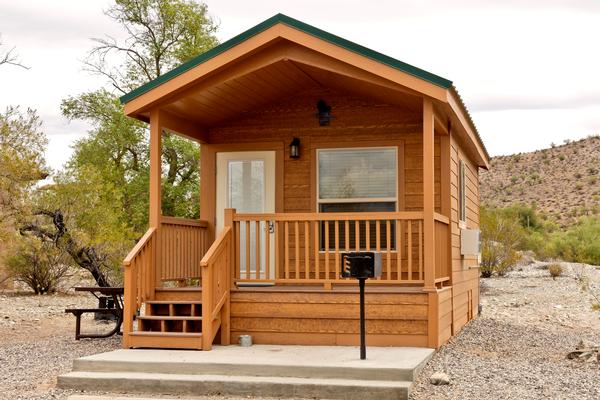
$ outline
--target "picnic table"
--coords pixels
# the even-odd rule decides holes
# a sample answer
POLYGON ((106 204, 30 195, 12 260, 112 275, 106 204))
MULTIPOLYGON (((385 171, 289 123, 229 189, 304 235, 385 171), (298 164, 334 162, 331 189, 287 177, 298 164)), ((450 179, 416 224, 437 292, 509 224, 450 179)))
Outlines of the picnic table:
POLYGON ((91 287, 76 287, 74 288, 76 292, 89 292, 100 301, 100 296, 110 296, 113 300, 114 308, 78 308, 66 309, 65 312, 75 315, 76 319, 75 340, 79 340, 81 338, 104 338, 109 337, 115 334, 121 334, 120 330, 123 320, 123 301, 124 287, 105 287, 93 286, 91 287), (81 315, 85 313, 110 314, 116 316, 116 321, 114 329, 107 333, 99 334, 93 334, 89 333, 83 334, 81 332, 81 315))

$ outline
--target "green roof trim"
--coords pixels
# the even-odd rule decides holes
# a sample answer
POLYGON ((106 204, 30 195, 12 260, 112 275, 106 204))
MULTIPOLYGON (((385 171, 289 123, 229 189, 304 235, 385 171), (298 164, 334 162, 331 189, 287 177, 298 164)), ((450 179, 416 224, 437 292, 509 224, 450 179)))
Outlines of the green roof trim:
POLYGON ((124 104, 199 65, 224 52, 255 35, 264 31, 278 23, 282 23, 296 29, 373 60, 414 76, 446 89, 449 89, 452 85, 451 81, 411 65, 332 34, 300 21, 279 13, 248 30, 217 46, 195 57, 172 70, 120 97, 120 102, 124 104))

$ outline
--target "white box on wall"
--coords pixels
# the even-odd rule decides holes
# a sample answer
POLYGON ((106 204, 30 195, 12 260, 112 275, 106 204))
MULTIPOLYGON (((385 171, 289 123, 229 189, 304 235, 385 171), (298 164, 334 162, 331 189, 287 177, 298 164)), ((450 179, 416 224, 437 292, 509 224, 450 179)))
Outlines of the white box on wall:
POLYGON ((461 255, 480 255, 480 229, 461 229, 461 255))

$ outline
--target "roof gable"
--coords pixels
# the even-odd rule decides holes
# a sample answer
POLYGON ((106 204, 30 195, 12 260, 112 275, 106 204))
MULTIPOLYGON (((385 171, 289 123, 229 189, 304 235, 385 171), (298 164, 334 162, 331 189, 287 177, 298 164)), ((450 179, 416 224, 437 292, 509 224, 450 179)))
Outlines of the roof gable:
POLYGON ((176 68, 164 74, 128 93, 119 98, 125 104, 147 92, 224 52, 254 36, 280 23, 308 34, 388 66, 448 90, 452 85, 451 81, 406 63, 370 49, 300 21, 279 13, 248 30, 202 54, 195 57, 176 68))

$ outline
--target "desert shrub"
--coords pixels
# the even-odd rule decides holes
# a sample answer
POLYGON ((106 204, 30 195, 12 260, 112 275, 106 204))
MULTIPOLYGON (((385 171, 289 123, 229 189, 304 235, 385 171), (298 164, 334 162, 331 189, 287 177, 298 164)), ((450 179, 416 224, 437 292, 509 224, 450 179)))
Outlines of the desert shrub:
POLYGON ((522 235, 523 230, 516 218, 501 211, 483 207, 480 214, 481 244, 482 256, 480 269, 482 277, 490 277, 495 273, 499 276, 504 276, 518 261, 520 257, 517 251, 522 235))
POLYGON ((548 245, 548 251, 558 258, 568 261, 584 263, 597 265, 600 264, 600 218, 596 217, 583 217, 576 225, 562 232, 554 232, 550 237, 548 245))
POLYGON ((560 156, 559 154, 559 159, 560 161, 564 161, 565 157, 565 156, 561 154, 560 156))
POLYGON ((44 294, 56 292, 62 279, 66 277, 69 267, 65 253, 56 247, 53 242, 47 241, 43 241, 33 238, 22 238, 10 248, 6 262, 9 272, 19 281, 23 282, 33 290, 35 294, 44 294))
POLYGON ((561 265, 559 264, 551 264, 547 266, 547 269, 550 275, 554 280, 558 277, 562 275, 563 271, 563 269, 561 265))

